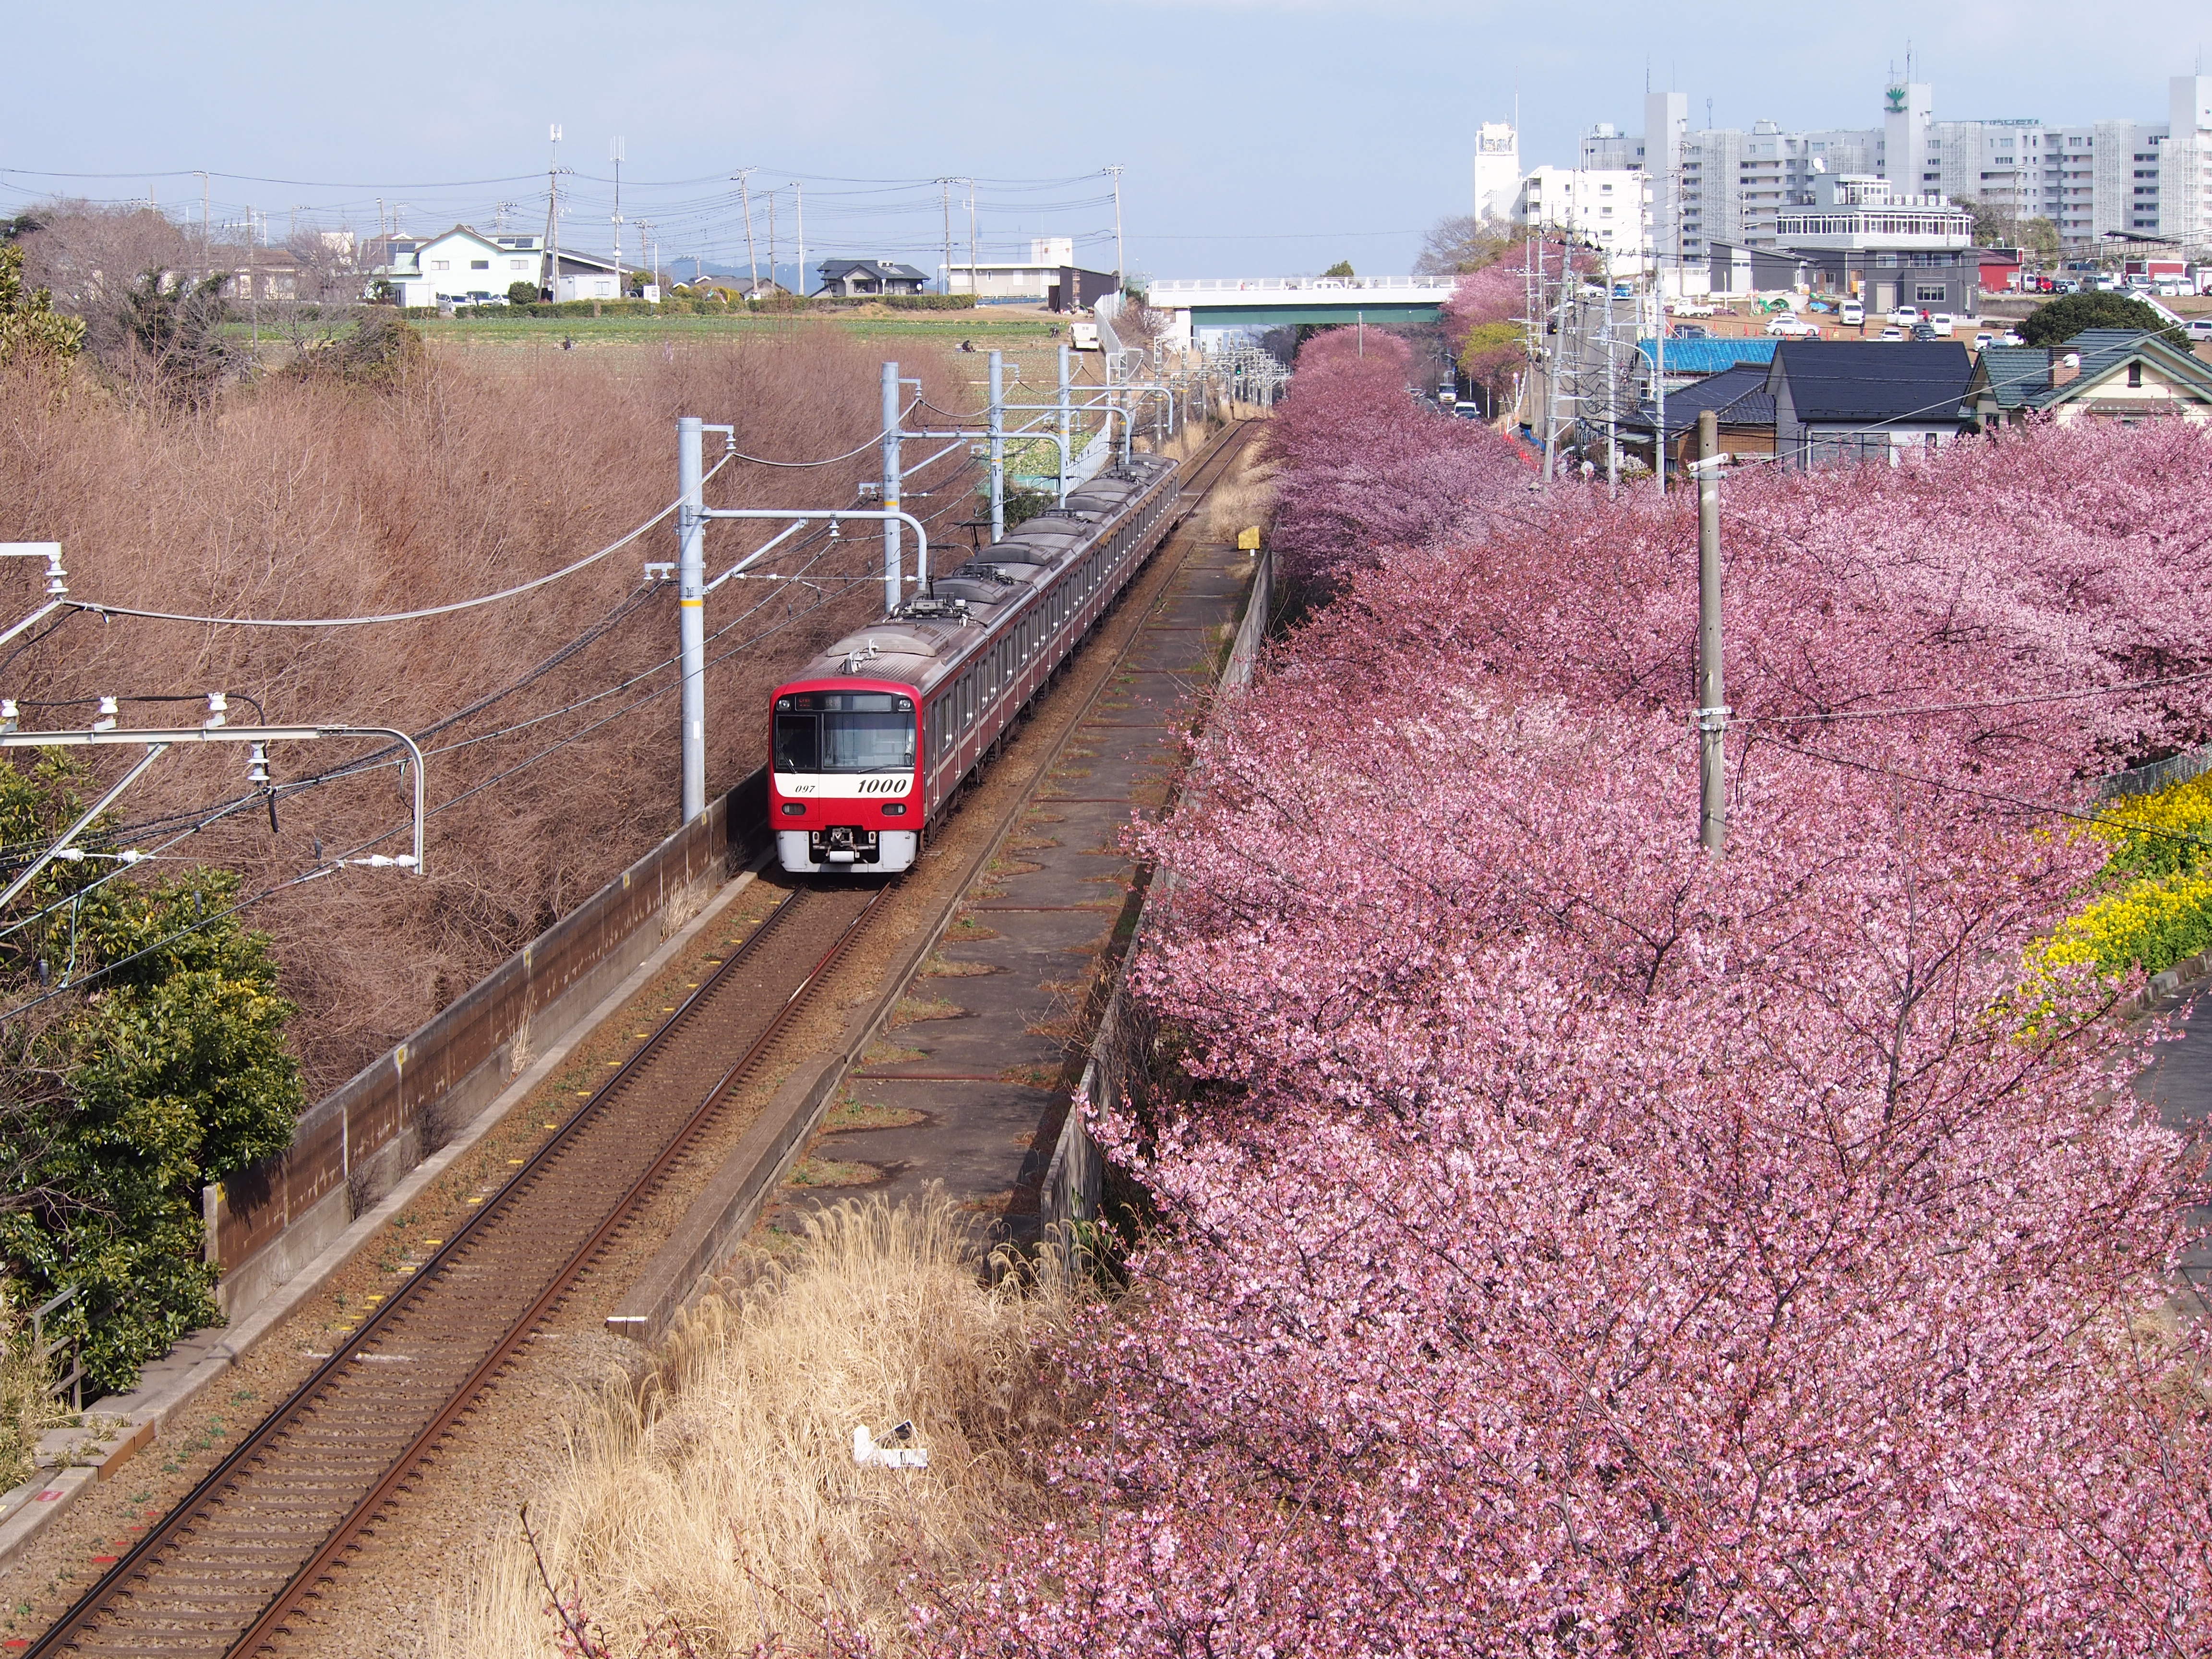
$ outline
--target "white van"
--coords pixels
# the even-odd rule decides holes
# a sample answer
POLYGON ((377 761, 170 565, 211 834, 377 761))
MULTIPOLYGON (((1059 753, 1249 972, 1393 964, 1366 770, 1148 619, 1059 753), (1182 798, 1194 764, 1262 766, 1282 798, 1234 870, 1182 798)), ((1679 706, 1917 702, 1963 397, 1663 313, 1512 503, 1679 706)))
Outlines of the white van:
POLYGON ((1863 325, 1866 318, 1863 303, 1856 299, 1841 301, 1838 309, 1838 322, 1847 326, 1863 325))
POLYGON ((1955 331, 1956 319, 1952 313, 1935 313, 1926 318, 1937 337, 1952 337, 1955 331))

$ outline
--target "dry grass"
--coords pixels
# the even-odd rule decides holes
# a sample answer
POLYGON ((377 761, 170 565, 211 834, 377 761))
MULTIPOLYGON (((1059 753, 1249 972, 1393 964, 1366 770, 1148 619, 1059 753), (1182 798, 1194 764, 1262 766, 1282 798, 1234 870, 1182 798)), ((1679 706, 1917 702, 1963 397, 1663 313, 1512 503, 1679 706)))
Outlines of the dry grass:
POLYGON ((1233 542, 1240 530, 1266 524, 1273 507, 1274 465, 1260 460, 1261 445, 1248 443, 1229 476, 1221 480, 1208 497, 1204 510, 1203 537, 1212 542, 1233 542))
MULTIPOLYGON (((571 1426, 568 1466, 532 1503, 530 1514, 555 1585, 627 1653, 642 1631, 672 1616, 700 1654, 738 1653, 778 1641, 814 1651, 827 1618, 896 1652, 906 1619, 902 1580, 917 1570, 955 1575, 987 1557, 994 1539, 1042 1516, 1044 1498, 1028 1474, 1025 1448, 1054 1425, 1032 1379, 1032 1344, 1066 1312, 1063 1295, 979 1284, 971 1235, 941 1199, 919 1208, 851 1200, 813 1215, 800 1245, 747 1291, 704 1301, 662 1347, 641 1378, 617 1377, 582 1404, 571 1426), (856 1425, 881 1435, 910 1419, 930 1457, 927 1470, 856 1466, 851 1445, 856 1425)), ((484 1558, 481 1575, 459 1604, 445 1607, 429 1650, 440 1659, 515 1659, 561 1653, 556 1625, 519 1523, 484 1558)))
MULTIPOLYGON (((611 541, 667 505, 674 492, 674 420, 680 412, 735 420, 747 451, 781 458, 821 457, 864 445, 877 423, 878 363, 827 328, 634 354, 541 353, 520 371, 436 355, 384 390, 273 378, 234 389, 208 415, 169 414, 80 378, 58 396, 48 383, 0 371, 0 538, 63 541, 76 597, 202 615, 318 617, 416 609, 487 592, 550 571, 611 541)), ((270 721, 392 726, 418 732, 479 699, 489 705, 427 738, 431 804, 428 881, 356 870, 289 891, 250 913, 275 939, 313 1089, 330 1087, 425 1018, 676 826, 678 788, 673 587, 642 591, 642 562, 675 557, 673 529, 665 526, 583 573, 516 599, 427 622, 349 629, 276 630, 76 617, 0 665, 0 691, 25 701, 26 725, 85 726, 99 694, 189 696, 218 689, 258 698, 270 721), (532 672, 627 604, 615 624, 532 678, 532 672), (571 713, 555 712, 639 675, 639 684, 571 713)), ((404 826, 404 799, 393 767, 278 796, 278 828, 246 790, 241 749, 169 754, 124 799, 126 844, 150 847, 227 801, 243 807, 168 850, 240 870, 252 892, 404 826)), ((732 784, 761 759, 763 691, 793 661, 877 611, 881 538, 856 533, 822 544, 821 586, 733 582, 708 599, 709 657, 739 647, 708 670, 709 787, 732 784)), ((709 488, 715 505, 848 505, 873 463, 866 456, 802 474, 732 465, 709 488)), ((290 744, 270 755, 280 787, 317 775, 368 747, 290 744)), ((37 603, 33 561, 0 572, 0 615, 20 616, 37 603)), ((192 723, 192 706, 125 703, 125 724, 192 723)), ((767 531, 719 526, 709 535, 709 560, 729 560, 767 531)), ((915 365, 940 404, 959 392, 938 362, 915 365)), ((964 491, 939 485, 951 517, 967 512, 964 491)), ((129 757, 100 752, 97 769, 112 778, 129 757)))

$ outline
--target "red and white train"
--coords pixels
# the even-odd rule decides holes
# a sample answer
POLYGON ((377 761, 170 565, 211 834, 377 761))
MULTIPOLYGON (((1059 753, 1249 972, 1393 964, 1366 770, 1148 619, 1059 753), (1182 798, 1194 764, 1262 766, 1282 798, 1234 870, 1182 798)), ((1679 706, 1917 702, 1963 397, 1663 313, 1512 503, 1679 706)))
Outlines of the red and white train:
POLYGON ((1170 530, 1177 490, 1173 464, 1139 454, 1126 476, 1100 476, 1070 495, 1066 505, 1025 521, 983 554, 933 580, 929 593, 902 605, 893 614, 834 643, 772 695, 768 806, 782 869, 795 873, 890 874, 912 867, 930 827, 959 785, 1091 629, 1170 530))

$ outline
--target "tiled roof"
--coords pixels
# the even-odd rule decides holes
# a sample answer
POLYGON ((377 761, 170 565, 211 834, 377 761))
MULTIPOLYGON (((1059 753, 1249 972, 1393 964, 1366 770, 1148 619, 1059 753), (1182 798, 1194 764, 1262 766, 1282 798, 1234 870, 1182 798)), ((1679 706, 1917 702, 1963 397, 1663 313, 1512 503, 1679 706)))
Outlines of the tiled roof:
MULTIPOLYGON (((1766 389, 1767 367, 1755 363, 1739 364, 1668 395, 1666 403, 1666 434, 1670 440, 1694 428, 1703 410, 1712 409, 1723 426, 1773 426, 1776 418, 1775 400, 1766 389)), ((1656 416, 1655 407, 1647 400, 1643 409, 1643 420, 1647 428, 1656 416)))
POLYGON ((1972 373, 1973 360, 1963 342, 1938 340, 1907 342, 1783 342, 1777 354, 1778 372, 1788 380, 1793 413, 1800 422, 1882 422, 1914 420, 1936 422, 1957 418, 1972 373))
POLYGON ((1980 361, 1988 379, 1991 395, 2000 409, 2008 410, 2027 405, 2032 398, 2050 386, 2051 351, 2040 347, 2006 347, 1992 345, 1983 349, 1980 361))

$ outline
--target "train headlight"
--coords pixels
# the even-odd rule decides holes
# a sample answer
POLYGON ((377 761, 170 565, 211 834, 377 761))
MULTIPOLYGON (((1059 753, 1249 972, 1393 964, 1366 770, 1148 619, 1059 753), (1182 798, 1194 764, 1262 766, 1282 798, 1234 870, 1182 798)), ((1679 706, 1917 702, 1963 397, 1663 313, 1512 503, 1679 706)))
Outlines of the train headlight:
POLYGON ((784 802, 781 808, 781 812, 787 816, 803 816, 807 809, 803 802, 784 802))
POLYGON ((904 803, 888 803, 883 805, 882 811, 885 816, 896 817, 906 815, 908 808, 904 803))

